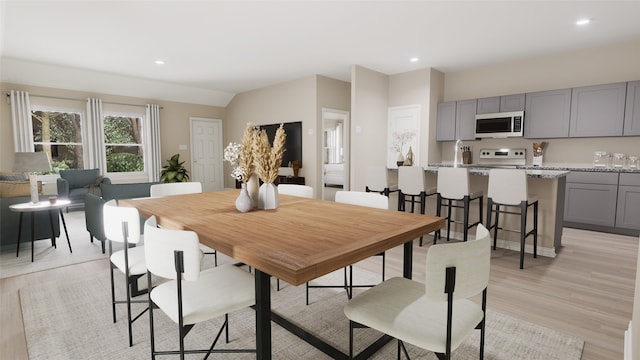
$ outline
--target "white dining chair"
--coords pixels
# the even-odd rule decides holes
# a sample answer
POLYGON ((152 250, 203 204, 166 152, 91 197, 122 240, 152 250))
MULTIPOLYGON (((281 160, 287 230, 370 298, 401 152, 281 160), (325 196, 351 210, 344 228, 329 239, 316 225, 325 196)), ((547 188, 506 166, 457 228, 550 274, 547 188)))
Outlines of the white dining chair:
MULTIPOLYGON (((189 194, 202 193, 202 183, 198 182, 177 182, 175 183, 164 183, 151 185, 150 190, 150 197, 156 197, 189 194)), ((214 256, 214 265, 217 266, 218 264, 217 251, 205 245, 200 244, 201 251, 205 254, 214 256)))
POLYGON ((408 359, 405 342, 436 353, 438 359, 451 359, 451 353, 476 329, 480 330, 479 359, 483 359, 484 349, 487 290, 490 270, 490 236, 488 231, 483 225, 479 225, 476 231, 476 240, 464 242, 450 243, 430 246, 427 253, 424 284, 413 280, 400 277, 394 277, 356 296, 344 306, 344 313, 350 322, 349 337, 349 359, 353 358, 353 341, 355 328, 364 327, 372 328, 398 339, 398 360, 403 352, 408 359), (480 305, 470 298, 482 293, 480 305))
POLYGON ((307 198, 314 198, 314 191, 313 187, 307 185, 287 184, 279 184, 277 187, 279 194, 297 196, 307 198))
POLYGON ((147 303, 147 300, 132 300, 132 298, 144 294, 147 290, 138 291, 138 279, 146 273, 144 254, 144 246, 135 246, 141 241, 140 218, 137 208, 119 207, 116 200, 110 200, 103 205, 103 219, 106 238, 109 242, 110 276, 113 320, 116 324, 116 305, 126 303, 129 340, 129 346, 133 345, 132 325, 146 309, 132 319, 131 303, 147 303), (126 300, 115 300, 114 269, 119 269, 125 276, 126 300), (123 250, 113 251, 113 242, 122 243, 123 250))
MULTIPOLYGON (((354 205, 387 210, 389 209, 389 200, 387 196, 378 193, 370 192, 348 191, 337 191, 335 195, 335 202, 354 205)), ((306 282, 306 304, 309 305, 309 288, 343 288, 347 291, 347 296, 350 300, 353 295, 353 288, 372 287, 375 285, 353 285, 353 268, 351 264, 350 266, 344 268, 344 283, 341 285, 317 285, 306 282)), ((385 278, 385 263, 386 259, 385 252, 376 255, 382 257, 382 282, 385 278)))
POLYGON ((229 343, 228 326, 228 314, 245 308, 255 304, 254 277, 249 273, 231 264, 227 264, 201 271, 201 260, 198 235, 193 231, 173 230, 158 227, 155 216, 151 216, 145 223, 145 254, 148 286, 151 290, 148 297, 152 360, 158 355, 175 354, 177 351, 159 351, 155 350, 154 308, 158 308, 178 326, 179 338, 179 355, 182 360, 185 353, 204 353, 208 355, 213 352, 255 353, 256 349, 233 349, 215 350, 214 348, 223 331, 225 331, 226 342, 229 343), (210 348, 203 350, 185 349, 184 338, 194 325, 221 316, 225 319, 210 348), (168 280, 152 288, 152 275, 168 280))
POLYGON ((157 184, 151 185, 150 190, 150 196, 152 197, 167 196, 184 194, 201 193, 202 191, 202 184, 199 182, 176 182, 174 183, 167 183, 157 184))

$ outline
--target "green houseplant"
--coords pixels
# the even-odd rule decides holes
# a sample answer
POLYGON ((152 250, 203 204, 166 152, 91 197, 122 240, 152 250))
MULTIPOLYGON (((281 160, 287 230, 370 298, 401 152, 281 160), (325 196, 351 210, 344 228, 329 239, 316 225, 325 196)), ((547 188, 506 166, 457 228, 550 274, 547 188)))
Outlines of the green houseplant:
POLYGON ((179 154, 175 154, 167 161, 170 165, 167 165, 162 168, 160 180, 167 183, 180 182, 189 182, 189 176, 188 172, 184 166, 183 167, 184 162, 179 162, 179 154))

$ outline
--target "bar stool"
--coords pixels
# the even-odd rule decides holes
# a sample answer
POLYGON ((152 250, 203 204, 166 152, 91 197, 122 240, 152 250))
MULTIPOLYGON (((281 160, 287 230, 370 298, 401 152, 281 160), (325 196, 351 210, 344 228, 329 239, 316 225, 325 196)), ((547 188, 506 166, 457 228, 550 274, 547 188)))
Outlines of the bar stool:
POLYGON ((516 230, 510 230, 499 227, 499 214, 512 214, 520 216, 520 269, 523 269, 525 246, 525 240, 528 236, 533 235, 533 258, 537 257, 538 204, 537 198, 528 194, 526 171, 517 169, 491 169, 489 173, 487 216, 487 227, 489 230, 494 229, 494 238, 493 249, 496 250, 497 236, 498 229, 502 230, 519 232, 516 230), (533 206, 533 228, 527 233, 527 213, 529 206, 533 206), (499 208, 502 206, 513 208, 520 208, 519 212, 514 210, 508 211, 499 208), (495 220, 495 224, 492 224, 492 213, 496 213, 495 220), (495 211, 493 208, 495 204, 495 211))
MULTIPOLYGON (((398 189, 399 193, 398 198, 398 211, 405 211, 406 206, 406 202, 411 202, 411 212, 415 212, 415 204, 420 203, 420 213, 425 214, 427 197, 436 194, 436 187, 427 187, 425 172, 423 168, 418 166, 400 166, 398 169, 398 189), (406 196, 409 196, 411 200, 407 200, 406 196)), ((421 235, 419 245, 422 246, 423 238, 421 235)))
POLYGON ((386 166, 382 165, 377 165, 373 166, 369 166, 367 169, 365 181, 366 181, 365 192, 376 192, 389 197, 390 193, 393 192, 398 191, 398 184, 394 184, 390 182, 386 166))
MULTIPOLYGON (((447 214, 446 218, 447 222, 447 241, 450 241, 450 228, 452 222, 461 223, 451 218, 452 208, 462 208, 464 212, 462 221, 463 227, 463 241, 467 241, 468 237, 468 230, 472 227, 482 223, 483 213, 483 201, 484 195, 482 191, 472 193, 470 190, 469 173, 467 168, 455 168, 439 167, 437 175, 437 191, 438 195, 437 206, 437 216, 441 215, 442 202, 446 199, 447 214), (479 217, 477 222, 469 224, 469 214, 470 202, 474 200, 479 200, 479 217), (454 203, 462 201, 462 205, 454 203)), ((440 231, 438 231, 434 240, 434 245, 440 235, 440 231)))

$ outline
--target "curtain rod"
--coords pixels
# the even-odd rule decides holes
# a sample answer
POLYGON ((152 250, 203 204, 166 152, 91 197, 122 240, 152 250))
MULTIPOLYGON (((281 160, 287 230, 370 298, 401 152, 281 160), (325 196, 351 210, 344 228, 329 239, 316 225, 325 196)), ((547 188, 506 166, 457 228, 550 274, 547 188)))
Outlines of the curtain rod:
MULTIPOLYGON (((62 100, 77 101, 86 102, 87 99, 81 99, 73 98, 61 97, 44 95, 30 94, 28 96, 45 98, 62 100)), ((121 103, 115 102, 103 101, 103 103, 107 104, 118 105, 131 106, 142 107, 146 108, 146 105, 135 104, 121 103)), ((10 95, 10 92, 6 91, 4 92, 7 97, 11 96, 10 95)), ((164 107, 160 107, 161 110, 164 107)))

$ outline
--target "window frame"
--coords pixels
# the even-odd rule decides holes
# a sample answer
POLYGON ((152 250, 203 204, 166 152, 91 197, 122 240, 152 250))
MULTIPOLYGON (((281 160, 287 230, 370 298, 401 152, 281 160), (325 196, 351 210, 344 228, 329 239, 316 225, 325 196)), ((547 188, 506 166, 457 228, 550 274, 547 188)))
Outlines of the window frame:
MULTIPOLYGON (((146 108, 140 107, 136 107, 129 105, 107 104, 103 102, 102 117, 102 127, 104 132, 104 119, 106 116, 119 117, 129 117, 140 118, 141 128, 141 145, 143 153, 143 171, 131 172, 108 172, 105 168, 105 175, 112 179, 121 180, 139 180, 137 179, 148 181, 149 158, 150 146, 148 139, 150 129, 149 126, 149 122, 146 115, 146 108)), ((106 139, 103 138, 102 150, 106 157, 106 139)))
MULTIPOLYGON (((80 118, 82 140, 81 145, 83 149, 82 163, 87 164, 89 160, 89 150, 87 144, 87 127, 86 110, 83 105, 79 107, 71 105, 71 101, 67 100, 54 100, 46 98, 45 101, 33 100, 30 101, 30 112, 32 113, 37 111, 44 112, 74 113, 79 114, 80 118)), ((35 148, 36 142, 34 139, 33 127, 32 129, 31 137, 35 148)))

